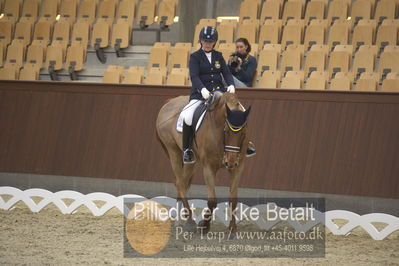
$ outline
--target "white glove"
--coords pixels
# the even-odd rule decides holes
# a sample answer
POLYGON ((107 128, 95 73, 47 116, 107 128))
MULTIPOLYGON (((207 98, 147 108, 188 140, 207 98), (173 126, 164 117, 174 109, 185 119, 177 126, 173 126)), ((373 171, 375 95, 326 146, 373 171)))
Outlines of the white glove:
POLYGON ((228 85, 227 92, 231 93, 235 93, 235 89, 234 85, 230 85, 229 87, 228 85))
POLYGON ((209 92, 206 88, 202 88, 201 91, 202 97, 206 100, 210 97, 210 93, 209 92))

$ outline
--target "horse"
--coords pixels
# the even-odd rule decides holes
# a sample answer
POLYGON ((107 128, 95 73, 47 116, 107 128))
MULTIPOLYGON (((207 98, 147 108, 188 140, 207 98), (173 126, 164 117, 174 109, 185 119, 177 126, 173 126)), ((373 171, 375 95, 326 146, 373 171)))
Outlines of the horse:
MULTIPOLYGON (((179 115, 183 108, 188 102, 188 96, 180 96, 168 100, 160 109, 156 122, 156 129, 158 138, 170 161, 175 178, 175 184, 177 192, 177 200, 182 202, 184 207, 188 212, 185 228, 191 231, 195 230, 196 224, 193 219, 186 194, 190 187, 194 172, 195 163, 200 162, 203 167, 203 175, 208 192, 207 211, 198 225, 197 230, 201 229, 201 233, 207 233, 210 228, 210 219, 214 209, 217 205, 215 189, 215 178, 219 169, 226 168, 230 174, 230 186, 229 205, 231 210, 235 210, 237 205, 237 196, 239 183, 244 167, 244 160, 249 140, 248 135, 247 120, 251 107, 249 107, 246 111, 239 101, 237 95, 228 92, 222 93, 217 91, 211 95, 211 99, 207 103, 207 112, 199 129, 196 133, 194 139, 193 148, 197 161, 193 164, 183 164, 182 157, 182 135, 176 129, 176 123, 179 115), (233 120, 240 121, 240 125, 234 126, 233 120)), ((229 226, 230 234, 233 238, 237 232, 237 228, 234 215, 231 215, 229 226)))

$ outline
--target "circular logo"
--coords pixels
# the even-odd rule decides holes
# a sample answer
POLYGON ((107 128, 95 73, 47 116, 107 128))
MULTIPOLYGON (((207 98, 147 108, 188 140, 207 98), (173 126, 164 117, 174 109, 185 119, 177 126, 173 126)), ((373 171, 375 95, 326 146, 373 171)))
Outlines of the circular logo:
POLYGON ((168 216, 166 208, 155 201, 147 200, 141 202, 135 203, 134 207, 129 213, 126 221, 125 232, 130 246, 138 252, 145 255, 154 255, 162 251, 168 243, 171 231, 171 221, 168 216))

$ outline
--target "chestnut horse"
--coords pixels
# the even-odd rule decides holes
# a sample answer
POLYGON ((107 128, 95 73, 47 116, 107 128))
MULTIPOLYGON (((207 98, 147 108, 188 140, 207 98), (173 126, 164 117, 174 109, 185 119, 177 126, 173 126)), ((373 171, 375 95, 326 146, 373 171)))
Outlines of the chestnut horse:
MULTIPOLYGON (((208 213, 204 215, 204 219, 199 222, 198 227, 205 233, 209 231, 211 214, 217 205, 215 190, 215 178, 218 170, 224 167, 229 171, 231 182, 230 186, 229 205, 232 210, 236 210, 238 186, 244 167, 244 159, 248 144, 247 129, 246 123, 250 108, 246 111, 238 100, 236 94, 215 92, 207 103, 207 113, 204 118, 203 123, 195 135, 193 143, 193 149, 196 155, 196 163, 200 162, 203 167, 203 174, 208 192, 208 213), (242 125, 235 127, 233 121, 241 121, 242 125)), ((183 164, 182 157, 182 135, 176 131, 176 123, 179 115, 183 108, 188 102, 188 96, 181 96, 168 100, 159 112, 156 123, 157 134, 165 151, 169 157, 175 177, 175 183, 177 191, 177 200, 181 200, 185 208, 189 210, 189 206, 186 194, 191 184, 193 176, 195 164, 183 164)), ((192 217, 192 213, 190 211, 187 218, 186 228, 189 230, 194 230, 196 225, 192 217)), ((230 235, 234 237, 237 231, 236 222, 233 214, 229 225, 230 235)))

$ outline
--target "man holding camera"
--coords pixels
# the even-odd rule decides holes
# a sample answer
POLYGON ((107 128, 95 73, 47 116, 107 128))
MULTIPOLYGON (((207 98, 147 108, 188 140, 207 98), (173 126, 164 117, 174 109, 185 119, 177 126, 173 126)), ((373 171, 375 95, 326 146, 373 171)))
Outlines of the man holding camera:
POLYGON ((236 52, 231 55, 228 62, 229 69, 233 76, 235 85, 237 87, 252 87, 252 83, 256 70, 257 66, 257 62, 255 58, 248 53, 251 51, 251 46, 246 38, 240 38, 235 41, 236 47, 236 52))

